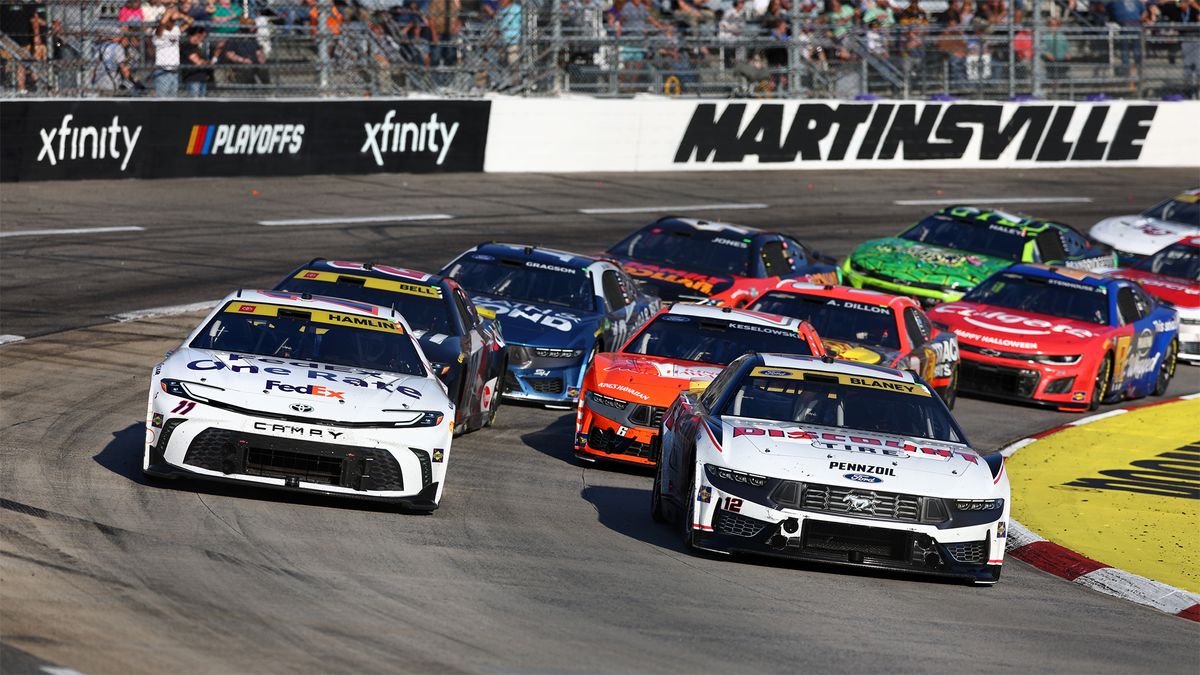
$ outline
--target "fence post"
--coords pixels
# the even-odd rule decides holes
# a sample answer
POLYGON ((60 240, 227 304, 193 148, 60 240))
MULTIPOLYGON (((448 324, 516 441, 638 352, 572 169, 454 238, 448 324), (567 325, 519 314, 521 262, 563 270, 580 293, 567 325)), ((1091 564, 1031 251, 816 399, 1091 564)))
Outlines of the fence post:
MULTIPOLYGON (((1007 5, 1008 39, 1007 51, 1008 85, 1008 97, 1011 99, 1015 97, 1015 59, 1014 39, 1015 25, 1014 26, 1015 15, 1014 8, 1015 2, 1010 0, 1007 5)), ((1038 49, 1037 45, 1034 45, 1033 54, 1036 59, 1038 49)))
POLYGON ((1033 61, 1031 65, 1031 95, 1040 99, 1043 95, 1043 64, 1041 56, 1041 42, 1043 26, 1042 5, 1041 0, 1033 0, 1033 24, 1031 37, 1033 49, 1032 53, 1033 61))
POLYGON ((790 22, 788 46, 788 89, 791 97, 798 98, 802 96, 800 73, 802 67, 798 37, 800 33, 800 23, 799 2, 791 2, 789 10, 789 16, 790 22))
POLYGON ((562 16, 560 0, 549 0, 551 5, 551 46, 550 50, 552 87, 552 93, 557 94, 561 93, 561 88, 562 75, 566 68, 565 52, 562 41, 562 16), (558 66, 562 64, 562 69, 558 66))
POLYGON ((318 51, 319 59, 319 88, 323 93, 327 93, 330 85, 331 75, 331 61, 328 26, 329 12, 332 0, 319 0, 317 4, 318 13, 317 18, 318 51))

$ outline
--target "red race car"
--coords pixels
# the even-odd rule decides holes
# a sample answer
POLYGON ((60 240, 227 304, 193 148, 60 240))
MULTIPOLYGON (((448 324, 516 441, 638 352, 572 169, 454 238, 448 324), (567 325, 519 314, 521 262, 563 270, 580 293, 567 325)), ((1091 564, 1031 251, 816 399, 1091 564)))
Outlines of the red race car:
POLYGON ((819 334, 828 353, 843 359, 915 371, 936 390, 950 408, 954 406, 959 364, 958 340, 952 332, 934 327, 917 301, 909 297, 847 287, 785 280, 750 304, 748 309, 793 317, 808 322, 819 334))
POLYGON ((832 259, 810 250, 787 235, 742 226, 691 219, 665 217, 640 229, 609 249, 607 255, 617 260, 630 275, 665 301, 706 302, 706 304, 741 307, 776 285, 782 279, 807 280, 816 283, 840 283, 840 272, 832 259))
POLYGON ((652 466, 657 462, 659 432, 663 414, 681 391, 702 391, 732 361, 746 352, 775 353, 824 356, 825 352, 819 337, 809 324, 787 317, 763 313, 688 304, 677 304, 658 313, 627 341, 619 352, 597 354, 584 379, 577 410, 575 453, 579 459, 590 462, 602 459, 652 466))
POLYGON ((1131 268, 1125 268, 1111 272, 1111 276, 1133 280, 1140 284, 1147 292, 1176 309, 1179 317, 1179 359, 1200 366, 1200 235, 1184 238, 1141 260, 1131 268))

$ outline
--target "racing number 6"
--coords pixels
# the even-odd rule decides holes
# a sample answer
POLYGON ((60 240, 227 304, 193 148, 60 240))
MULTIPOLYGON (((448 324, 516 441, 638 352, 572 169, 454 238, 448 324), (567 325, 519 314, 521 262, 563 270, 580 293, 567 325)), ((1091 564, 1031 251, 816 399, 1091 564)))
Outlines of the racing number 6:
POLYGON ((722 503, 722 509, 739 514, 744 499, 733 497, 725 497, 722 503))

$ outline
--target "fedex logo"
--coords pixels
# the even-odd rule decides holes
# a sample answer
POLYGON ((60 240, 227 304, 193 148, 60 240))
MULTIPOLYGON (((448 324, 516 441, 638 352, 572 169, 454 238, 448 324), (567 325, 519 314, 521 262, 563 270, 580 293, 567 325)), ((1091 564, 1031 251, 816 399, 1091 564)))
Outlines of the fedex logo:
POLYGON ((334 391, 320 385, 291 385, 272 380, 268 380, 266 384, 266 390, 276 389, 283 392, 290 393, 296 393, 333 398, 344 400, 343 391, 334 391))

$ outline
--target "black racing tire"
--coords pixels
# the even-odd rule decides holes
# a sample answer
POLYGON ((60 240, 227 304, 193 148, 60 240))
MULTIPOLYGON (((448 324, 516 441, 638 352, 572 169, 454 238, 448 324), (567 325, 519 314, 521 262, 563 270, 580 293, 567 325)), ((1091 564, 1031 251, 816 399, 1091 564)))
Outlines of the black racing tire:
POLYGON ((1096 379, 1091 399, 1087 409, 1092 411, 1097 410, 1109 393, 1112 377, 1113 358, 1111 353, 1106 353, 1097 369, 1096 379))
POLYGON ((1172 340, 1168 347, 1162 363, 1160 367, 1155 387, 1150 395, 1158 397, 1165 394, 1174 375, 1177 366, 1178 346, 1178 340, 1172 340))
POLYGON ((956 365, 952 367, 952 373, 950 382, 942 396, 944 403, 948 409, 953 410, 955 406, 957 398, 958 375, 959 367, 956 365))
POLYGON ((668 517, 664 511, 661 496, 661 469, 656 469, 651 492, 650 505, 651 516, 653 520, 659 523, 669 523, 668 517))
POLYGON ((681 537, 686 550, 695 551, 694 534, 692 527, 694 516, 696 497, 694 492, 695 486, 695 462, 689 458, 689 467, 681 507, 679 511, 679 520, 678 524, 681 537))
POLYGON ((507 358, 502 363, 501 367, 498 371, 499 374, 496 381, 496 391, 493 392, 491 405, 482 424, 482 427, 492 427, 497 417, 502 398, 501 391, 504 385, 504 376, 507 371, 507 358))

